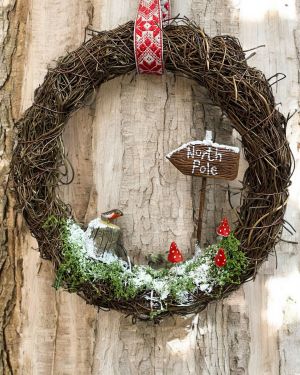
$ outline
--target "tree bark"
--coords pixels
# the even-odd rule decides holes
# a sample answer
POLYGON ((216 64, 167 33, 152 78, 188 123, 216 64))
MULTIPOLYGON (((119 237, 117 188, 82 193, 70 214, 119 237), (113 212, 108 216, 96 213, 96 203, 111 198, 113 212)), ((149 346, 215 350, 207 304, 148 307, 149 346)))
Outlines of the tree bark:
MULTIPOLYGON (((197 316, 168 318, 159 325, 142 322, 132 323, 131 319, 115 311, 98 311, 78 297, 52 288, 54 274, 51 263, 40 259, 35 240, 31 237, 15 204, 13 195, 7 183, 13 144, 13 123, 32 102, 34 89, 41 83, 49 65, 53 65, 58 57, 82 43, 86 26, 90 25, 99 30, 112 28, 135 17, 137 1, 79 0, 4 0, 0 6, 0 79, 1 97, 0 154, 1 242, 0 265, 0 373, 45 375, 52 374, 150 375, 171 374, 282 374, 293 375, 300 372, 298 349, 300 342, 300 300, 297 288, 300 282, 298 245, 284 242, 277 246, 277 268, 274 256, 262 267, 255 281, 247 284, 227 299, 211 305, 197 316)), ((170 74, 161 77, 141 76, 132 73, 102 85, 91 102, 69 120, 64 136, 66 149, 75 171, 75 180, 61 192, 65 200, 71 203, 78 219, 85 222, 112 208, 120 208, 125 214, 118 222, 122 228, 125 245, 135 263, 144 262, 147 254, 167 251, 171 241, 175 240, 186 257, 191 255, 195 240, 201 180, 180 174, 164 157, 169 151, 194 138, 203 139, 206 129, 213 130, 218 142, 241 146, 238 135, 218 108, 210 104, 205 90, 197 86, 195 82, 170 74)), ((276 99, 285 114, 297 108, 299 97, 299 45, 300 27, 297 20, 300 10, 300 0, 273 5, 269 2, 238 0, 183 1, 173 0, 173 14, 185 15, 201 25, 209 35, 230 34, 238 37, 245 49, 265 44, 248 63, 263 70, 267 77, 279 72, 288 74, 285 80, 273 86, 276 99)), ((238 189, 247 163, 242 160, 238 179, 231 183, 208 179, 202 234, 203 244, 215 241, 215 228, 223 215, 234 219, 228 200, 229 190, 234 204, 238 206, 238 189)), ((295 228, 299 226, 299 207, 298 196, 300 167, 297 163, 286 218, 295 228)), ((298 114, 289 123, 287 132, 295 157, 299 159, 299 137, 298 114)), ((299 235, 292 237, 284 231, 284 240, 296 242, 299 235)))

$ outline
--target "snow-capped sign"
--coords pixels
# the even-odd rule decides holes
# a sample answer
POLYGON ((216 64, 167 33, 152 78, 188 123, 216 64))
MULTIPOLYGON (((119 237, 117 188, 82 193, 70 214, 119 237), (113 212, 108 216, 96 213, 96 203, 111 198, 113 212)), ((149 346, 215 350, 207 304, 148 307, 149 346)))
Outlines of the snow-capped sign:
POLYGON ((204 141, 192 141, 167 154, 167 159, 182 173, 186 175, 205 177, 233 180, 237 177, 238 172, 240 152, 239 148, 225 145, 220 145, 211 141, 208 136, 204 141))

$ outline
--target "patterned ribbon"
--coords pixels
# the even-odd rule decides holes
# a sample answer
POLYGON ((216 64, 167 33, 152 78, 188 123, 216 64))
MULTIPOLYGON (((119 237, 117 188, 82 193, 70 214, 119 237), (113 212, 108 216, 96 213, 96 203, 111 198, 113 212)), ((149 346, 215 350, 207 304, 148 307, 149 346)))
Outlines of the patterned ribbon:
POLYGON ((163 74, 164 70, 163 61, 163 42, 162 21, 171 18, 171 13, 170 0, 140 0, 138 10, 137 17, 135 22, 134 37, 135 56, 137 69, 138 73, 159 74, 163 74))

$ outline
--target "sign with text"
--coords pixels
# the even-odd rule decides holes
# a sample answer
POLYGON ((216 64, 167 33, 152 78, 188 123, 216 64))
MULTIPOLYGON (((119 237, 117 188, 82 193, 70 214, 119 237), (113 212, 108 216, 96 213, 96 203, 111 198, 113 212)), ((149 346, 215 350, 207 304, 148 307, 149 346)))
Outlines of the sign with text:
POLYGON ((183 145, 167 155, 167 159, 182 173, 186 175, 233 180, 237 177, 238 172, 240 152, 238 148, 230 146, 218 144, 208 140, 202 141, 193 141, 183 145))

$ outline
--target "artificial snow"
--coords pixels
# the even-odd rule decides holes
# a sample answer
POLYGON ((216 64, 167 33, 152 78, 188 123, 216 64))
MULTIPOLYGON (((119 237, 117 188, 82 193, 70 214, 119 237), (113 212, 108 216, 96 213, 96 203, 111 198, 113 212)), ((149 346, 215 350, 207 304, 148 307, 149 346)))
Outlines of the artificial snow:
POLYGON ((84 232, 79 226, 74 223, 70 221, 68 221, 68 226, 70 235, 69 236, 69 241, 74 244, 79 246, 84 244, 84 232))
POLYGON ((167 280, 162 280, 156 279, 158 280, 153 280, 152 286, 154 291, 159 295, 161 300, 166 300, 169 295, 170 292, 168 282, 167 284, 167 280))
MULTIPOLYGON (((201 258, 201 250, 196 248, 196 253, 193 258, 171 268, 168 276, 161 278, 156 278, 147 272, 146 266, 134 266, 132 270, 128 264, 111 252, 107 251, 98 256, 95 255, 95 246, 91 234, 92 229, 106 227, 99 218, 91 221, 85 232, 78 224, 68 220, 69 242, 80 249, 82 253, 82 258, 79 263, 84 264, 84 259, 90 258, 108 265, 113 263, 117 263, 122 266, 124 273, 128 276, 124 279, 124 283, 129 281, 138 289, 144 289, 150 291, 151 295, 145 294, 144 298, 149 300, 153 303, 159 303, 163 309, 162 303, 170 296, 170 284, 174 277, 184 277, 191 278, 194 284, 196 289, 206 293, 211 293, 213 286, 213 280, 209 280, 210 263, 204 263, 201 264, 191 271, 187 271, 188 266, 201 258)), ((176 299, 178 303, 184 305, 191 301, 191 294, 184 290, 177 293, 176 299)))
POLYGON ((172 273, 178 276, 184 275, 186 271, 186 265, 184 264, 182 265, 177 265, 173 267, 170 271, 172 273))
POLYGON ((185 305, 190 302, 191 302, 192 299, 190 293, 189 293, 185 291, 182 291, 177 294, 176 299, 178 303, 184 306, 185 305))
POLYGON ((218 148, 223 148, 234 153, 239 153, 240 151, 241 150, 237 147, 225 145, 221 145, 217 143, 215 143, 209 140, 205 140, 201 141, 192 141, 188 143, 182 145, 178 148, 170 152, 166 157, 168 159, 170 159, 174 153, 178 152, 190 146, 201 145, 213 147, 218 148))
POLYGON ((99 221, 101 220, 95 219, 90 224, 87 230, 85 231, 80 228, 80 226, 72 222, 68 222, 69 236, 69 241, 80 248, 83 256, 99 261, 106 264, 111 264, 117 262, 125 269, 128 268, 127 263, 119 258, 108 250, 97 257, 95 254, 95 247, 93 239, 90 237, 92 228, 103 228, 105 225, 99 221))
POLYGON ((136 272, 134 272, 134 278, 132 281, 133 285, 137 287, 138 288, 142 287, 144 285, 151 287, 152 286, 153 278, 149 273, 147 273, 145 269, 141 267, 139 268, 135 267, 136 272))
POLYGON ((212 288, 213 287, 209 284, 201 284, 200 283, 199 288, 202 292, 209 292, 207 293, 211 292, 212 288))
POLYGON ((199 257, 201 255, 202 251, 200 246, 197 242, 195 246, 194 258, 199 257))

